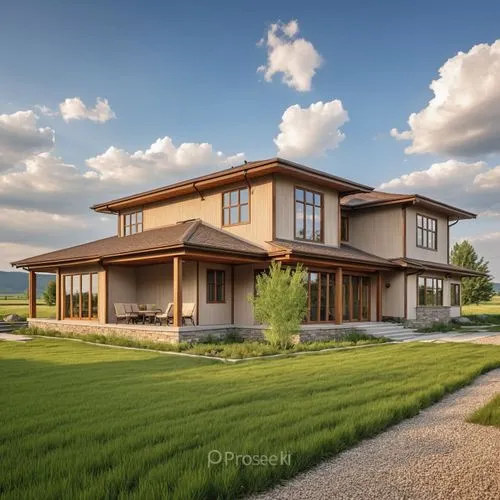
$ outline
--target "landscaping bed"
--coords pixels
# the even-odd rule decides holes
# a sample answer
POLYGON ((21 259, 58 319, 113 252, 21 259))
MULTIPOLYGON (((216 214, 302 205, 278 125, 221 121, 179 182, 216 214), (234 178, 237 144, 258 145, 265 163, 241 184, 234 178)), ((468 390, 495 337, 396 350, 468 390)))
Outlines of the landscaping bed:
POLYGON ((19 329, 17 333, 24 335, 42 336, 77 339, 93 343, 136 348, 149 349, 168 352, 174 352, 213 357, 232 359, 239 359, 282 354, 291 354, 301 352, 314 351, 373 344, 381 344, 390 341, 383 337, 375 337, 358 331, 344 332, 338 336, 336 340, 303 342, 291 345, 287 348, 274 347, 264 341, 246 341, 235 334, 229 334, 221 340, 207 336, 203 342, 189 343, 173 343, 159 342, 131 339, 126 337, 91 334, 80 335, 76 333, 65 333, 55 330, 49 330, 34 328, 19 329))

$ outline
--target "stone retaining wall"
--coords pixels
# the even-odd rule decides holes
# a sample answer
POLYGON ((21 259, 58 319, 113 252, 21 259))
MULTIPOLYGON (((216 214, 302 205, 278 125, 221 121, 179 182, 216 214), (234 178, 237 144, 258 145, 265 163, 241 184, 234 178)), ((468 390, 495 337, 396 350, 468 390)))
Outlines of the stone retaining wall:
POLYGON ((418 327, 426 327, 430 326, 435 323, 449 323, 451 319, 450 314, 450 306, 416 306, 416 320, 412 323, 418 327))

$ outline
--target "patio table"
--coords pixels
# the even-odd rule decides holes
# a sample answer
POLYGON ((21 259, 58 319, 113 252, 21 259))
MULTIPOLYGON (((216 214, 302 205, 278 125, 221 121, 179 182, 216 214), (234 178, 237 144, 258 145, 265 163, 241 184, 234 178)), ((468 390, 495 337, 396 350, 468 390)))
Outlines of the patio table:
POLYGON ((155 309, 153 310, 141 310, 137 313, 142 319, 142 323, 145 324, 147 318, 148 319, 149 319, 152 324, 157 314, 162 312, 161 309, 155 309))

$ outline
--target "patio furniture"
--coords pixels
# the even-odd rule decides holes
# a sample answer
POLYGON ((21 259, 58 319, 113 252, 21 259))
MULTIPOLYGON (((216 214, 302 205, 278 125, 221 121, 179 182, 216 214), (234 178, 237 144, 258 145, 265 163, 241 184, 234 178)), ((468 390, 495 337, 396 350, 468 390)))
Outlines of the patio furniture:
POLYGON ((182 308, 182 323, 184 326, 186 318, 190 320, 193 326, 195 325, 194 314, 195 314, 196 304, 194 303, 183 303, 182 308))
POLYGON ((163 320, 166 320, 167 326, 171 323, 173 322, 173 303, 168 303, 167 307, 164 313, 157 313, 155 316, 155 323, 157 323, 161 326, 163 320))
POLYGON ((129 304, 119 303, 115 303, 114 305, 116 320, 117 325, 119 321, 122 320, 126 321, 128 323, 137 321, 138 316, 132 310, 128 308, 129 304))
MULTIPOLYGON (((195 323, 196 325, 194 317, 195 313, 196 305, 195 303, 182 303, 182 325, 185 325, 186 320, 189 319, 194 327, 195 323)), ((161 326, 162 320, 166 320, 167 326, 173 323, 173 303, 168 303, 165 313, 160 314, 156 314, 156 318, 155 322, 158 322, 161 326)))

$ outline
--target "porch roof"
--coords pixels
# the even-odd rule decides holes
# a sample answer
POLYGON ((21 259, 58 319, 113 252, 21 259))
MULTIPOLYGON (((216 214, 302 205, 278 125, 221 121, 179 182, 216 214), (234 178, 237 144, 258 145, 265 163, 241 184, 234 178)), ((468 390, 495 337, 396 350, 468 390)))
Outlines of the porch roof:
POLYGON ((399 258, 397 259, 392 259, 392 261, 399 264, 404 267, 425 271, 438 271, 466 277, 484 277, 488 274, 447 263, 439 263, 408 258, 399 258))
POLYGON ((400 267, 398 264, 372 254, 365 252, 346 244, 342 243, 340 247, 327 246, 322 244, 318 244, 305 242, 280 239, 276 239, 269 243, 277 249, 269 254, 273 255, 285 251, 292 255, 299 257, 307 257, 349 262, 350 263, 365 264, 378 267, 387 268, 395 268, 400 267))
POLYGON ((106 258, 126 256, 148 252, 179 249, 213 250, 218 252, 256 257, 267 257, 267 252, 263 249, 226 232, 222 231, 204 223, 200 220, 191 220, 123 237, 115 236, 59 250, 10 263, 17 268, 44 265, 59 265, 64 263, 93 260, 99 261, 106 258))

